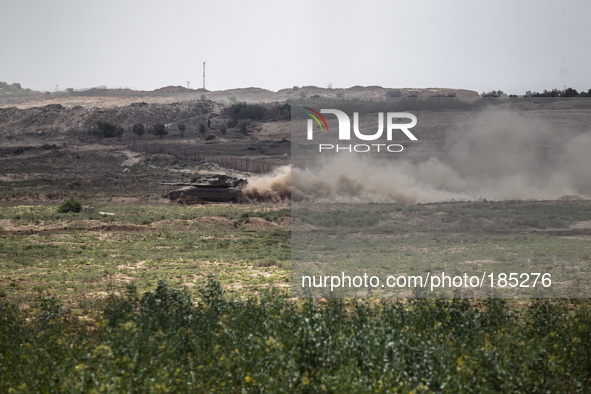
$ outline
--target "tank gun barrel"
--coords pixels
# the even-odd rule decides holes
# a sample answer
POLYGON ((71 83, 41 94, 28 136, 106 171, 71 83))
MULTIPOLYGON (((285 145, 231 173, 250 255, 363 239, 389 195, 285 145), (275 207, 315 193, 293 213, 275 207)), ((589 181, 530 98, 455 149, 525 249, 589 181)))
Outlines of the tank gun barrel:
POLYGON ((178 182, 162 182, 161 185, 174 186, 200 186, 200 185, 196 183, 178 182))

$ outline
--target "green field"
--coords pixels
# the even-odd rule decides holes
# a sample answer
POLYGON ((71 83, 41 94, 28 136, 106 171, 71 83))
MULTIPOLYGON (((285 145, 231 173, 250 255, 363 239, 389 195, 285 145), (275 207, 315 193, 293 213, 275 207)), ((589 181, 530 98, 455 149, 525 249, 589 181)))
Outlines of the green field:
MULTIPOLYGON (((1 212, 0 259, 0 392, 137 393, 193 392, 378 393, 590 392, 591 388, 591 318, 588 299, 522 300, 484 299, 356 299, 289 298, 291 214, 288 204, 214 204, 182 206, 149 199, 95 199, 97 210, 116 215, 59 214, 54 203, 5 204, 1 212)), ((448 262, 483 260, 482 264, 515 264, 515 256, 525 256, 550 269, 563 269, 565 275, 583 272, 589 261, 588 230, 582 226, 590 214, 589 202, 480 201, 421 205, 375 205, 352 217, 335 212, 301 211, 297 220, 312 228, 317 240, 305 252, 312 256, 326 254, 334 241, 351 229, 378 226, 370 250, 398 251, 400 262, 424 270, 446 269, 448 262)), ((354 263, 359 255, 337 256, 354 263)), ((352 238, 351 245, 363 253, 362 245, 352 238)))
MULTIPOLYGON (((487 285, 475 288, 439 288, 434 292, 413 288, 375 288, 367 295, 368 288, 351 288, 330 292, 325 288, 312 290, 314 295, 347 297, 362 296, 432 297, 436 296, 480 298, 485 297, 534 297, 538 298, 573 297, 588 297, 591 293, 591 205, 588 201, 484 201, 456 202, 416 205, 386 204, 293 204, 292 209, 292 270, 303 275, 339 275, 342 271, 349 275, 378 275, 383 284, 387 275, 423 276, 462 275, 481 277, 486 273, 487 285), (524 274, 519 286, 491 287, 488 275, 493 274, 497 285, 498 274, 524 274), (552 284, 544 288, 540 282, 533 288, 533 278, 526 281, 527 273, 547 274, 552 284)), ((294 275, 294 283, 300 280, 294 275)))
POLYGON ((39 292, 49 292, 65 300, 88 303, 103 298, 110 292, 121 292, 127 283, 135 283, 140 291, 147 290, 161 278, 176 286, 183 285, 196 290, 210 272, 227 286, 230 294, 247 295, 273 284, 284 287, 289 285, 290 238, 289 227, 280 225, 290 216, 289 208, 279 204, 181 206, 170 204, 116 204, 108 203, 97 205, 97 211, 114 213, 114 215, 85 215, 74 213, 61 214, 56 212, 56 207, 47 205, 3 207, 0 222, 4 225, 0 239, 0 258, 3 262, 0 272, 0 295, 18 303, 30 299, 39 292))

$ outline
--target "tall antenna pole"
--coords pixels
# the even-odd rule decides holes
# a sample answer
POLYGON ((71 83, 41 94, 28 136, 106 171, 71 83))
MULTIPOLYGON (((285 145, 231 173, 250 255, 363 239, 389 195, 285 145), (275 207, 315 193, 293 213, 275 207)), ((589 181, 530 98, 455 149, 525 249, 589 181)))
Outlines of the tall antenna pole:
POLYGON ((205 89, 205 66, 206 62, 203 62, 203 89, 205 89))

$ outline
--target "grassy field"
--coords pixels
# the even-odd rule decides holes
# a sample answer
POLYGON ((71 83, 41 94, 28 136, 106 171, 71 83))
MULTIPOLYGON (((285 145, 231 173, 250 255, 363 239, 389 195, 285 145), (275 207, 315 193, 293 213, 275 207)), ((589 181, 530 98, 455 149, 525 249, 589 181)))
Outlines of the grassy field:
MULTIPOLYGON (((527 283, 530 287, 503 288, 486 286, 474 289, 462 288, 420 293, 420 289, 400 288, 373 289, 372 296, 422 296, 509 297, 588 297, 591 291, 591 205, 588 201, 509 201, 456 202, 420 205, 381 204, 325 205, 294 204, 292 211, 293 221, 292 270, 309 275, 339 275, 342 271, 349 275, 381 275, 383 284, 386 275, 463 275, 482 277, 483 273, 547 273, 551 275, 552 286, 532 288, 533 279, 527 283)), ((351 288, 344 292, 329 292, 324 288, 315 290, 314 295, 368 296, 367 289, 351 288)))
POLYGON ((56 207, 47 205, 4 207, 0 216, 1 230, 0 257, 4 263, 0 275, 0 294, 17 302, 29 299, 38 292, 50 292, 61 298, 80 303, 87 303, 94 299, 103 298, 111 291, 121 292, 126 283, 136 283, 140 291, 148 290, 157 280, 164 279, 174 286, 183 285, 196 290, 208 273, 216 274, 229 291, 247 295, 272 284, 288 286, 290 279, 289 270, 290 250, 289 227, 280 224, 289 222, 290 211, 286 205, 210 205, 182 206, 170 204, 137 205, 107 203, 96 206, 98 211, 115 213, 111 215, 60 214, 56 212, 56 207))
MULTIPOLYGON (((0 392, 68 392, 207 393, 212 392, 379 393, 588 392, 591 388, 591 317, 588 299, 537 300, 469 299, 436 300, 432 299, 399 300, 387 299, 339 300, 289 298, 291 214, 288 204, 218 204, 182 206, 149 199, 101 199, 96 209, 116 215, 57 214, 56 204, 4 205, 1 216, 0 255, 0 392)), ((315 240, 306 253, 323 255, 345 230, 375 227, 374 242, 365 250, 353 238, 348 241, 363 254, 370 250, 399 251, 400 263, 436 271, 455 259, 512 265, 513 253, 536 259, 553 270, 560 261, 587 267, 590 249, 584 224, 591 211, 588 202, 481 201, 410 206, 373 204, 360 211, 358 217, 344 216, 338 208, 333 212, 301 210, 297 219, 314 229, 315 240)), ((337 256, 355 262, 355 256, 337 256)))
POLYGON ((0 393, 167 393, 495 393, 591 393, 591 310, 589 301, 591 254, 591 204, 588 200, 540 201, 466 201, 429 204, 360 204, 355 211, 333 203, 327 210, 313 204, 279 203, 179 205, 161 198, 161 181, 184 179, 219 168, 123 151, 116 147, 80 145, 77 150, 1 151, 0 186, 0 393), (354 294, 349 299, 298 298, 288 291, 302 264, 320 272, 326 267, 308 264, 329 259, 351 270, 370 268, 397 274, 451 274, 530 269, 551 273, 557 289, 578 288, 577 298, 535 299, 546 294, 487 292, 457 292, 450 295, 470 298, 433 299, 411 290, 354 294), (58 213, 56 207, 70 196, 111 215, 58 213), (53 174, 53 182, 42 181, 41 174, 53 174), (517 295, 531 298, 484 298, 517 295))

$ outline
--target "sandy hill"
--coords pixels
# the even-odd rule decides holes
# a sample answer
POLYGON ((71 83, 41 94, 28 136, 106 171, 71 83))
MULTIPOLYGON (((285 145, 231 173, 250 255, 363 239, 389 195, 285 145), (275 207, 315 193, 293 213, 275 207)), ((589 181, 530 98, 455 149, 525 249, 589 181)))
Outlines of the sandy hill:
POLYGON ((462 89, 434 88, 404 88, 396 89, 377 86, 357 86, 341 89, 324 88, 313 86, 296 87, 280 90, 276 92, 265 89, 253 87, 214 91, 209 91, 205 89, 190 89, 180 86, 168 86, 151 91, 139 91, 128 89, 116 89, 94 88, 79 91, 43 93, 32 91, 21 91, 10 94, 0 95, 0 108, 16 107, 20 109, 45 106, 52 104, 60 104, 64 106, 104 107, 126 106, 136 102, 156 103, 163 104, 207 98, 219 103, 226 104, 237 101, 250 102, 274 102, 311 96, 371 99, 382 99, 390 91, 394 91, 402 97, 409 96, 425 97, 437 95, 454 95, 458 97, 479 97, 478 92, 462 89))

